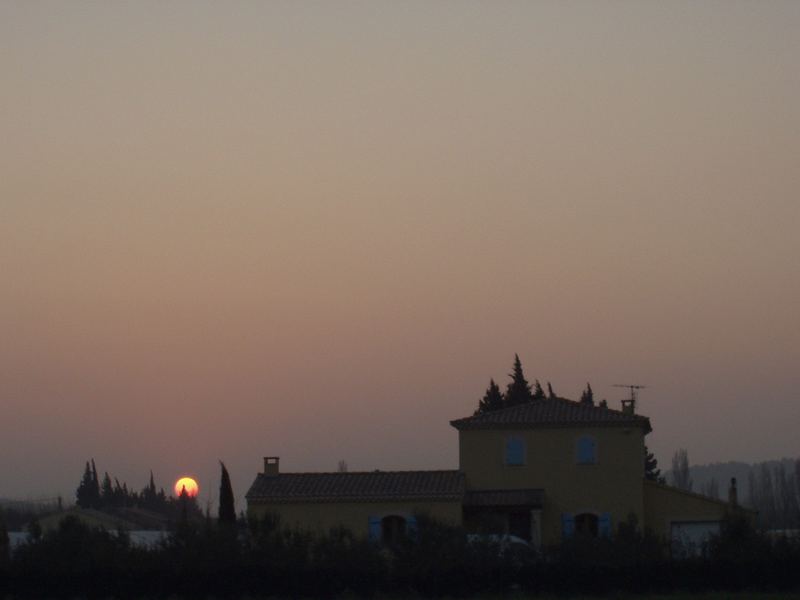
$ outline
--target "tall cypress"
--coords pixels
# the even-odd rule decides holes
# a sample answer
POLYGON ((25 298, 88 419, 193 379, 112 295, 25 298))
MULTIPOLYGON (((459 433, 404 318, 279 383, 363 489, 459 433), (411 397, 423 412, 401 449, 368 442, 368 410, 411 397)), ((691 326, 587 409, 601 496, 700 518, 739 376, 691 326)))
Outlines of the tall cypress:
POLYGON ((113 505, 114 492, 111 479, 108 473, 109 472, 105 472, 101 488, 100 495, 101 502, 103 506, 109 506, 113 505))
POLYGON ((220 523, 228 524, 232 525, 236 523, 236 516, 234 504, 234 498, 231 481, 227 470, 223 462, 220 460, 221 472, 219 499, 218 519, 220 523))
POLYGON ((530 383, 525 378, 519 356, 515 354, 514 366, 511 375, 512 381, 508 384, 505 396, 505 406, 510 407, 529 402, 533 400, 533 395, 530 383))
POLYGON ((95 508, 99 508, 102 504, 100 491, 100 484, 96 467, 94 459, 92 457, 91 461, 92 475, 92 482, 90 492, 91 502, 91 506, 95 508))
POLYGON ((92 473, 89 462, 87 460, 84 473, 80 483, 76 491, 76 504, 82 508, 91 508, 94 504, 92 492, 93 490, 93 484, 92 473))

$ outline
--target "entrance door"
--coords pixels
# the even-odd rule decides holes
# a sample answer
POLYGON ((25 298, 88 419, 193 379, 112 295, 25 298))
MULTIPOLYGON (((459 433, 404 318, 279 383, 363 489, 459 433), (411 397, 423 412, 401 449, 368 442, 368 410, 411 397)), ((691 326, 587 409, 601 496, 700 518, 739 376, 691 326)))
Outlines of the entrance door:
POLYGON ((508 515, 508 533, 527 541, 531 541, 531 514, 529 509, 524 511, 520 511, 510 512, 508 515))

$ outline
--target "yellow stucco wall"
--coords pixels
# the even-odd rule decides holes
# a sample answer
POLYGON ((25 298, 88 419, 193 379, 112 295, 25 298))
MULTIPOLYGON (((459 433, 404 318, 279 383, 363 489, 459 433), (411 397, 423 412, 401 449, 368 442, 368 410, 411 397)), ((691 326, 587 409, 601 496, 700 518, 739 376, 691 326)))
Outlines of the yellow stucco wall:
POLYGON ((354 502, 308 503, 270 503, 248 502, 248 516, 260 517, 266 512, 280 517, 280 527, 285 528, 295 528, 320 532, 325 532, 334 527, 343 526, 357 535, 368 535, 368 517, 382 517, 392 515, 406 517, 418 514, 425 514, 441 522, 457 525, 461 525, 462 513, 461 499, 452 501, 418 502, 354 502))
POLYGON ((460 432, 460 469, 465 473, 467 489, 511 489, 532 488, 543 489, 545 498, 542 514, 542 540, 544 544, 558 543, 562 538, 561 513, 611 513, 612 530, 632 512, 643 523, 644 431, 637 427, 587 427, 583 428, 568 428, 481 430, 465 430, 460 432), (505 461, 505 445, 508 435, 521 436, 525 442, 525 464, 521 466, 506 466, 505 461), (578 464, 576 447, 579 437, 589 435, 596 440, 597 464, 578 464))
MULTIPOLYGON (((644 481, 644 490, 645 526, 659 536, 669 539, 670 535, 670 523, 675 522, 708 521, 720 521, 731 509, 731 504, 649 481, 644 481)), ((737 512, 752 519, 756 514, 751 510, 738 507, 737 512)))

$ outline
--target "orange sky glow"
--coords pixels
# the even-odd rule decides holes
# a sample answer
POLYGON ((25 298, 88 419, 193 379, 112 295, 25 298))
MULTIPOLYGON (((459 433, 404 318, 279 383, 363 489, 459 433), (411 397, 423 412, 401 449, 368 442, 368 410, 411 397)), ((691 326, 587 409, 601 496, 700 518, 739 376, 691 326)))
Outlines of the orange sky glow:
MULTIPOLYGON (((796 425, 800 422, 800 234, 800 2, 507 3, 410 1, 390 3, 4 2, 0 5, 0 403, 0 497, 73 496, 87 458, 138 490, 153 470, 159 487, 187 467, 202 481, 219 481, 218 459, 227 464, 239 499, 268 455, 280 456, 284 470, 335 470, 341 458, 354 470, 457 467, 457 435, 447 421, 471 414, 492 376, 504 387, 516 351, 528 375, 575 399, 590 380, 596 396, 617 407, 625 392, 612 384, 644 384, 639 410, 653 419, 647 442, 665 468, 677 447, 687 448, 692 462, 765 459, 800 455, 796 425)), ((217 486, 208 484, 198 498, 213 501, 217 486)))

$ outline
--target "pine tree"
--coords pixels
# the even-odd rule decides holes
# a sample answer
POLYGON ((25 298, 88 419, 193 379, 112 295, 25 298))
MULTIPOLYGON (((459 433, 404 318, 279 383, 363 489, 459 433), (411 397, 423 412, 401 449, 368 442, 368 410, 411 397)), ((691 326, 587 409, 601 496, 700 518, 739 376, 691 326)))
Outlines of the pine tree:
POLYGON ((543 389, 538 379, 536 379, 533 388, 532 398, 535 400, 542 400, 546 397, 543 389))
POLYGON ((223 462, 220 460, 221 474, 219 500, 218 519, 220 523, 232 525, 236 524, 236 514, 234 506, 234 496, 231 481, 227 470, 223 462))
POLYGON ((509 407, 530 402, 534 399, 530 384, 525 378, 520 360, 517 354, 515 355, 513 370, 511 374, 512 381, 508 384, 504 400, 504 406, 509 407))
POLYGON ((581 404, 592 406, 594 405, 593 392, 590 383, 587 382, 587 387, 582 394, 580 400, 581 404))
POLYGON ((504 397, 495 381, 490 378, 490 383, 474 414, 476 415, 485 413, 504 408, 504 397))

